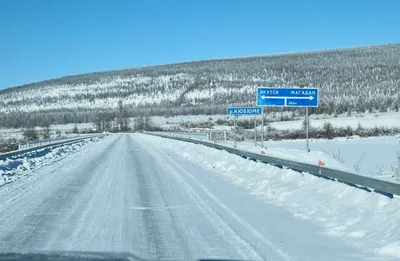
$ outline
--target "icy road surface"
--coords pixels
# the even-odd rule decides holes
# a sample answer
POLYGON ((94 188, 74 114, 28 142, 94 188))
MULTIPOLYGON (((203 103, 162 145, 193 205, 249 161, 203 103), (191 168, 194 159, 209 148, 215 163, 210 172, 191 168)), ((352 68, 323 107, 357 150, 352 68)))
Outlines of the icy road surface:
POLYGON ((141 139, 141 135, 127 134, 115 134, 41 170, 27 178, 16 181, 0 188, 0 251, 38 251, 53 250, 130 252, 146 259, 194 260, 200 258, 220 258, 266 260, 365 260, 365 257, 339 239, 323 235, 320 228, 309 221, 298 219, 282 208, 261 201, 246 191, 227 182, 196 164, 186 161, 176 154, 173 147, 161 150, 151 139, 141 139))

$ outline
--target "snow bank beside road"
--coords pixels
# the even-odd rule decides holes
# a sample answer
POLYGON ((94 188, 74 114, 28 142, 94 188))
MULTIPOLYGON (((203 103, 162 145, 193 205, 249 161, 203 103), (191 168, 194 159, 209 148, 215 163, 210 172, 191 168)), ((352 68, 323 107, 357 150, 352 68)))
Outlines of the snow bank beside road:
MULTIPOLYGON (((396 152, 400 150, 400 139, 397 137, 371 137, 367 138, 350 139, 338 138, 332 140, 314 139, 310 140, 310 155, 315 155, 316 158, 320 158, 322 161, 327 160, 328 162, 327 167, 355 172, 358 169, 359 174, 376 178, 383 178, 378 175, 386 174, 390 177, 386 179, 392 182, 395 180, 389 175, 392 171, 393 167, 397 164, 396 152), (334 165, 333 167, 329 159, 335 157, 334 165), (324 159, 324 157, 329 157, 324 159)), ((289 152, 291 155, 281 157, 294 158, 294 154, 289 151, 304 153, 306 140, 286 140, 284 141, 265 141, 264 145, 268 147, 265 151, 278 152, 289 152)), ((239 149, 250 149, 254 151, 260 150, 260 147, 254 146, 254 142, 245 142, 243 143, 238 143, 239 149)), ((309 161, 310 164, 314 164, 312 158, 309 160, 303 159, 302 162, 309 161)), ((298 156, 301 158, 304 156, 298 156)))
MULTIPOLYGON (((354 172, 353 170, 338 160, 327 154, 321 151, 310 151, 308 154, 305 149, 281 148, 276 147, 271 149, 270 147, 262 149, 259 145, 255 146, 253 142, 242 142, 237 144, 237 149, 247 151, 258 154, 262 152, 265 153, 264 155, 298 162, 305 163, 317 166, 319 161, 321 161, 325 164, 324 166, 328 168, 354 172)), ((229 141, 220 145, 225 145, 230 147, 234 147, 234 142, 229 141)), ((264 146, 269 145, 265 141, 264 146)), ((305 141, 304 146, 305 148, 305 141)))
POLYGON ((310 175, 300 173, 290 170, 281 169, 268 165, 243 159, 229 153, 198 145, 155 137, 142 135, 142 138, 155 143, 164 150, 171 150, 187 160, 196 163, 222 177, 232 183, 246 188, 253 195, 272 204, 276 204, 292 212, 295 217, 319 224, 327 235, 338 238, 366 253, 374 260, 400 260, 400 246, 398 242, 400 235, 400 197, 390 199, 380 194, 367 192, 338 182, 334 182, 310 175))
MULTIPOLYGON (((343 163, 354 171, 355 167, 358 165, 360 174, 366 176, 377 177, 379 172, 390 173, 397 162, 396 152, 400 150, 400 136, 389 136, 387 137, 374 137, 350 139, 342 138, 337 138, 330 140, 322 140, 314 139, 310 140, 310 145, 311 151, 323 151, 330 155, 335 155, 336 158, 340 158, 343 163)), ((271 149, 279 148, 294 149, 298 149, 300 150, 305 148, 305 140, 287 140, 283 141, 268 141, 264 143, 271 149)))
MULTIPOLYGON (((264 144, 265 148, 262 149, 259 142, 256 146, 254 142, 248 141, 243 142, 237 142, 237 149, 259 154, 263 153, 263 155, 304 163, 313 165, 318 166, 319 161, 323 162, 325 167, 346 171, 354 172, 354 170, 350 168, 338 160, 324 152, 320 151, 310 151, 308 154, 305 150, 290 148, 281 148, 277 147, 271 148, 268 146, 270 141, 265 141, 264 144)), ((156 134, 167 136, 180 137, 194 139, 208 142, 206 134, 178 133, 163 133, 161 132, 156 134)), ((216 141, 218 144, 232 148, 234 147, 234 142, 229 140, 227 141, 216 141)), ((305 148, 305 140, 303 145, 305 148)))
MULTIPOLYGON (((353 172, 357 172, 361 175, 382 179, 392 182, 399 182, 399 178, 393 178, 393 169, 397 164, 397 151, 400 151, 400 135, 395 136, 374 137, 346 139, 348 138, 335 138, 331 140, 323 139, 310 139, 310 153, 305 153, 306 140, 298 140, 264 141, 265 150, 263 150, 267 155, 315 165, 320 160, 326 163, 325 167, 353 172)), ((238 142, 238 149, 250 151, 256 153, 261 153, 260 140, 255 146, 254 141, 250 141, 238 142)), ((184 134, 177 134, 179 136, 207 141, 207 136, 192 135, 188 133, 184 134)), ((217 144, 233 147, 235 142, 231 141, 216 140, 217 144)), ((165 132, 160 134, 167 135, 171 134, 165 132)))
POLYGON ((95 138, 83 140, 72 144, 63 145, 58 147, 41 149, 39 150, 12 157, 5 160, 0 160, 0 185, 11 182, 15 180, 24 175, 30 174, 31 171, 35 170, 59 160, 60 160, 73 153, 80 150, 95 141, 101 139, 101 137, 97 137, 95 138))

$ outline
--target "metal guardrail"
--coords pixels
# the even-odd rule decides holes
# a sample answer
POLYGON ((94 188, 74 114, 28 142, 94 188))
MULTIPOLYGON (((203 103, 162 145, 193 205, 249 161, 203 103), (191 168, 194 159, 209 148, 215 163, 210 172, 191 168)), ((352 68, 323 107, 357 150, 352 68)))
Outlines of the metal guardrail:
POLYGON ((0 154, 0 160, 4 160, 8 158, 37 150, 44 149, 44 148, 55 147, 59 146, 78 142, 87 139, 99 137, 104 136, 104 134, 100 134, 102 135, 91 135, 89 136, 72 139, 65 140, 46 144, 25 149, 9 152, 2 154, 0 154))
POLYGON ((81 136, 79 137, 73 137, 75 138, 67 137, 60 137, 53 139, 49 139, 33 141, 28 141, 21 143, 18 144, 19 151, 20 150, 27 149, 44 145, 52 144, 52 143, 64 141, 73 140, 77 138, 80 138, 81 136))
POLYGON ((304 172, 332 180, 336 180, 345 184, 371 192, 371 189, 380 194, 393 198, 393 195, 400 195, 400 184, 390 182, 360 175, 354 173, 308 164, 274 157, 252 153, 250 152, 232 148, 221 145, 199 140, 188 138, 169 136, 145 132, 146 134, 165 138, 198 144, 217 149, 226 151, 239 156, 253 160, 262 162, 276 166, 280 168, 285 167, 300 172, 304 172))

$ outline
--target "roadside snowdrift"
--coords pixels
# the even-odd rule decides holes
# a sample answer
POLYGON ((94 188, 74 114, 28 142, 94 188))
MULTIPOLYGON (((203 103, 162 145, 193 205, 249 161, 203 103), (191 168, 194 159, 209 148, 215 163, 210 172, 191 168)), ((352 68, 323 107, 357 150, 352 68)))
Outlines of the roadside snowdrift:
POLYGON ((69 144, 53 148, 47 148, 27 153, 9 158, 5 160, 0 160, 0 186, 6 183, 11 182, 25 175, 29 175, 33 171, 47 165, 60 160, 75 152, 80 150, 95 141, 101 139, 101 137, 95 137, 97 138, 88 139, 77 142, 78 143, 69 144))
POLYGON ((229 153, 198 145, 150 136, 142 135, 142 139, 152 140, 157 139, 158 146, 165 150, 172 150, 185 159, 198 164, 204 168, 214 172, 230 182, 248 189, 249 193, 272 204, 276 204, 292 212, 295 217, 319 224, 327 235, 338 238, 368 254, 372 260, 400 260, 400 197, 391 198, 375 193, 370 193, 338 182, 334 182, 311 175, 299 173, 291 170, 281 169, 265 164, 244 159, 229 153))

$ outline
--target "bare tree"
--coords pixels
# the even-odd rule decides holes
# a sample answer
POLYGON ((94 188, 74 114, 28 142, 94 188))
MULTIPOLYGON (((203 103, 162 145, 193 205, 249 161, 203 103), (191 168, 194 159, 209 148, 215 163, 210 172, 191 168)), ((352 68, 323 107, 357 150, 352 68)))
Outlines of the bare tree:
POLYGON ((78 130, 77 124, 75 124, 73 130, 72 128, 72 133, 77 134, 79 133, 79 128, 78 130))
POLYGON ((396 179, 400 179, 400 150, 396 152, 396 160, 397 160, 395 164, 392 167, 393 174, 396 179))
POLYGON ((25 129, 25 130, 23 134, 25 140, 36 140, 38 139, 38 135, 35 129, 31 127, 32 128, 29 128, 25 129))
POLYGON ((46 121, 42 129, 42 134, 44 139, 49 139, 51 137, 50 130, 50 124, 47 120, 47 123, 46 121))
POLYGON ((356 164, 354 164, 353 169, 357 172, 359 172, 361 167, 360 165, 363 160, 364 160, 366 153, 364 152, 361 156, 359 160, 358 160, 356 164))

